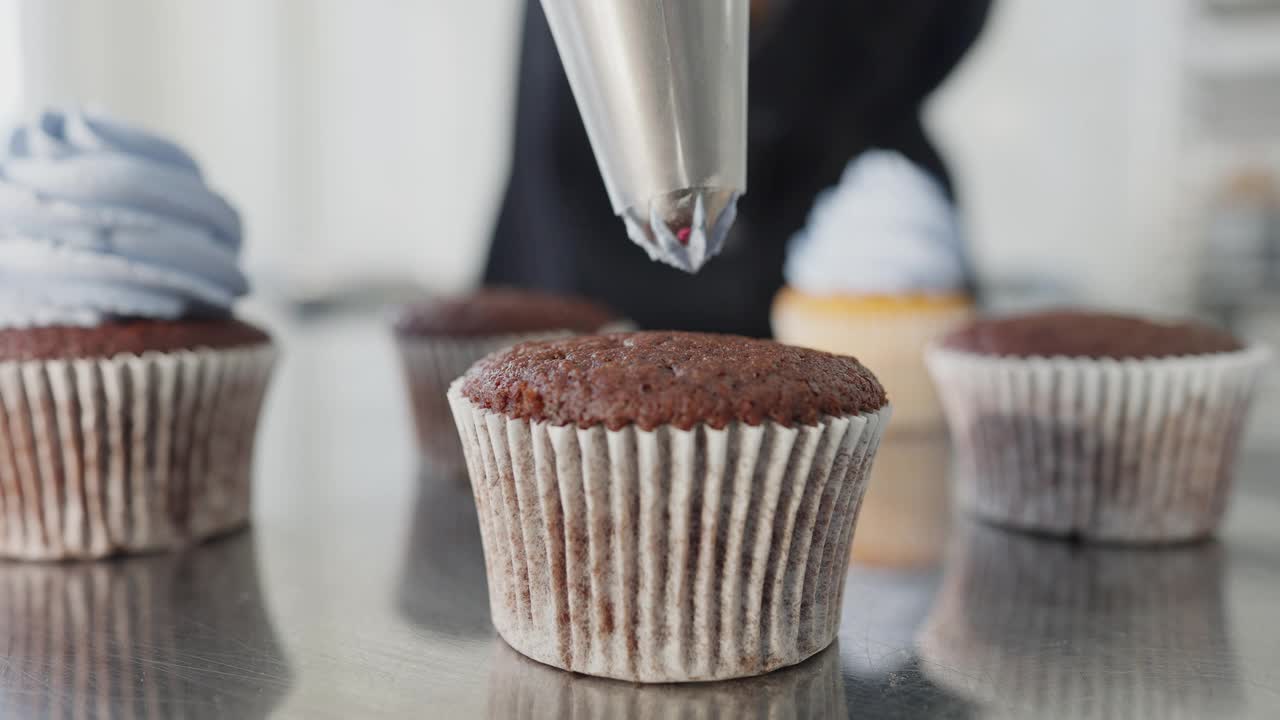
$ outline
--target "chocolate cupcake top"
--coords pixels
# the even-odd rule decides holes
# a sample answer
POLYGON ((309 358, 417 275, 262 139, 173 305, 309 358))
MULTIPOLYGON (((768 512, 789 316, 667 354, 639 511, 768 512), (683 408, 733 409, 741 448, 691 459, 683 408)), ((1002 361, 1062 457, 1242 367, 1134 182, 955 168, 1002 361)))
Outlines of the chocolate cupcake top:
POLYGON ((667 424, 686 430, 701 423, 720 429, 734 420, 756 426, 768 420, 787 426, 817 424, 823 417, 849 415, 879 410, 888 403, 884 389, 871 372, 853 358, 738 336, 666 331, 610 334, 520 344, 478 362, 465 376, 461 391, 473 404, 512 418, 584 427, 602 424, 613 431, 633 424, 646 431, 667 424))
POLYGON ((205 348, 224 349, 269 343, 269 336, 251 325, 235 320, 138 320, 118 320, 113 324, 87 327, 63 326, 0 329, 0 362, 22 362, 39 360, 111 357, 122 354, 140 355, 146 352, 171 352, 180 350, 205 348))
POLYGON ((584 333, 593 332, 618 319, 611 311, 589 300, 530 290, 507 288, 485 288, 463 295, 436 299, 405 309, 395 326, 401 336, 422 337, 440 336, 449 337, 471 337, 562 330, 584 333))
POLYGON ((1126 359, 1133 358, 1157 358, 1239 351, 1244 346, 1226 331, 1204 324, 1190 321, 1165 323, 1124 315, 1082 311, 1056 310, 976 321, 944 338, 942 347, 986 355, 1022 357, 1043 356, 1126 359))

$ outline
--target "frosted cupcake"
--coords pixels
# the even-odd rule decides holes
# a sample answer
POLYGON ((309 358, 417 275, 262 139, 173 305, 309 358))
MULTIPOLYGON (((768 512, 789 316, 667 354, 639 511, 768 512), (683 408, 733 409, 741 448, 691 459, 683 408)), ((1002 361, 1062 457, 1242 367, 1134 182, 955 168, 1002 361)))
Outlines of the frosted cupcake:
POLYGON ((839 185, 819 198, 805 229, 791 243, 785 268, 786 285, 775 300, 772 317, 775 338, 786 343, 857 356, 875 370, 894 401, 894 425, 886 437, 860 519, 860 531, 854 543, 854 557, 867 563, 898 566, 931 564, 939 554, 947 528, 946 476, 949 461, 944 417, 922 358, 926 344, 969 320, 973 314, 969 272, 954 207, 937 181, 898 153, 871 150, 851 163, 839 185))
POLYGON ((651 331, 525 343, 482 360, 450 388, 449 397, 465 448, 484 544, 493 621, 501 637, 534 660, 576 672, 642 682, 713 680, 755 675, 801 662, 831 644, 838 630, 847 554, 863 489, 889 410, 883 389, 868 370, 852 358, 733 336, 651 331))
POLYGON ((394 328, 409 391, 420 449, 437 472, 460 471, 465 464, 446 396, 449 384, 485 355, 525 340, 595 332, 612 325, 625 329, 610 310, 588 300, 532 290, 509 288, 483 288, 469 293, 431 299, 402 310, 394 328))
POLYGON ((944 338, 929 354, 929 362, 946 408, 957 452, 956 495, 962 508, 990 522, 1041 532, 1103 541, 1170 542, 1202 538, 1215 530, 1225 511, 1243 427, 1255 392, 1270 357, 1265 348, 1247 346, 1222 330, 1191 322, 1157 322, 1141 318, 1082 311, 1053 311, 978 321, 944 338))
POLYGON ((78 112, 49 111, 5 133, 0 148, 0 556, 34 559, 92 557, 175 547, 245 525, 249 516, 251 463, 257 418, 275 354, 267 334, 232 317, 231 306, 248 288, 236 262, 243 234, 237 212, 206 186, 195 162, 182 149, 153 135, 107 119, 78 112))

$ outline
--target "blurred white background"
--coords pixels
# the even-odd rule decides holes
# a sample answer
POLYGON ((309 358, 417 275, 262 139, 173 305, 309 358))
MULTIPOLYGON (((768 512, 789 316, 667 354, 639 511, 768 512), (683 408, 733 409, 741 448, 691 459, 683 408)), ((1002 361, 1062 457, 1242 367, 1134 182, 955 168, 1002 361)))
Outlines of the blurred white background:
POLYGON ((455 2, 312 0, 87 1, 63 0, 0 0, 0 40, 20 33, 20 45, 3 41, 3 53, 20 46, 20 63, 0 63, 7 70, 18 68, 23 81, 22 106, 74 102, 102 109, 169 134, 193 148, 211 180, 242 209, 248 224, 247 264, 262 292, 293 290, 335 277, 410 274, 435 287, 464 286, 476 273, 505 170, 517 26, 522 8, 518 0, 455 2))
MULTIPOLYGON (((516 43, 523 0, 452 2, 317 0, 111 0, 0 0, 0 54, 0 85, 0 109, 82 101, 171 134, 195 149, 213 181, 244 209, 250 232, 247 263, 263 295, 293 293, 339 280, 408 277, 437 290, 466 286, 478 273, 508 159, 516 43)), ((1192 310, 1216 192, 1249 167, 1279 177, 1280 4, 1271 0, 1082 0, 1070 3, 998 0, 980 44, 929 107, 928 122, 953 166, 983 279, 1000 294, 1018 296, 1026 287, 1054 299, 1164 312, 1192 310), (1198 124, 1242 78, 1263 78, 1244 96, 1263 99, 1237 112, 1271 114, 1271 134, 1214 137, 1198 124)))

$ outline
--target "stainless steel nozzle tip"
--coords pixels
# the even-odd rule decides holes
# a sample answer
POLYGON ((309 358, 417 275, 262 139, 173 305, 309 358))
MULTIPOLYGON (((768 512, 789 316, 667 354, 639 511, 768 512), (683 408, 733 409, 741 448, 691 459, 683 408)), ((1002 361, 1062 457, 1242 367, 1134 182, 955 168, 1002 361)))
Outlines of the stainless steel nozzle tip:
POLYGON ((639 208, 628 208, 623 216, 630 238, 647 251, 651 260, 660 261, 689 273, 695 273, 710 259, 720 252, 736 216, 736 206, 739 195, 736 191, 711 188, 691 188, 661 195, 652 199, 646 212, 639 208))

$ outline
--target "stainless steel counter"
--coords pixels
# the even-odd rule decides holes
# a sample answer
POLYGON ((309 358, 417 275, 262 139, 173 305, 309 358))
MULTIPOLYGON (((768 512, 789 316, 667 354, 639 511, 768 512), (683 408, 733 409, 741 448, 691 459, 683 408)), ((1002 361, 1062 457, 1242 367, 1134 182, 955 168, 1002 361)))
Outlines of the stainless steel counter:
POLYGON ((1218 542, 1156 551, 1082 548, 965 524, 956 529, 945 568, 917 574, 851 569, 839 644, 799 667, 752 680, 692 686, 640 686, 571 675, 526 661, 496 639, 488 622, 482 560, 469 494, 460 480, 416 469, 397 369, 388 345, 373 325, 357 323, 293 332, 263 428, 254 529, 179 554, 75 565, 0 565, 0 718, 484 718, 853 717, 866 718, 1095 717, 1280 717, 1280 487, 1275 482, 1280 454, 1257 449, 1248 454, 1228 525, 1218 542))

